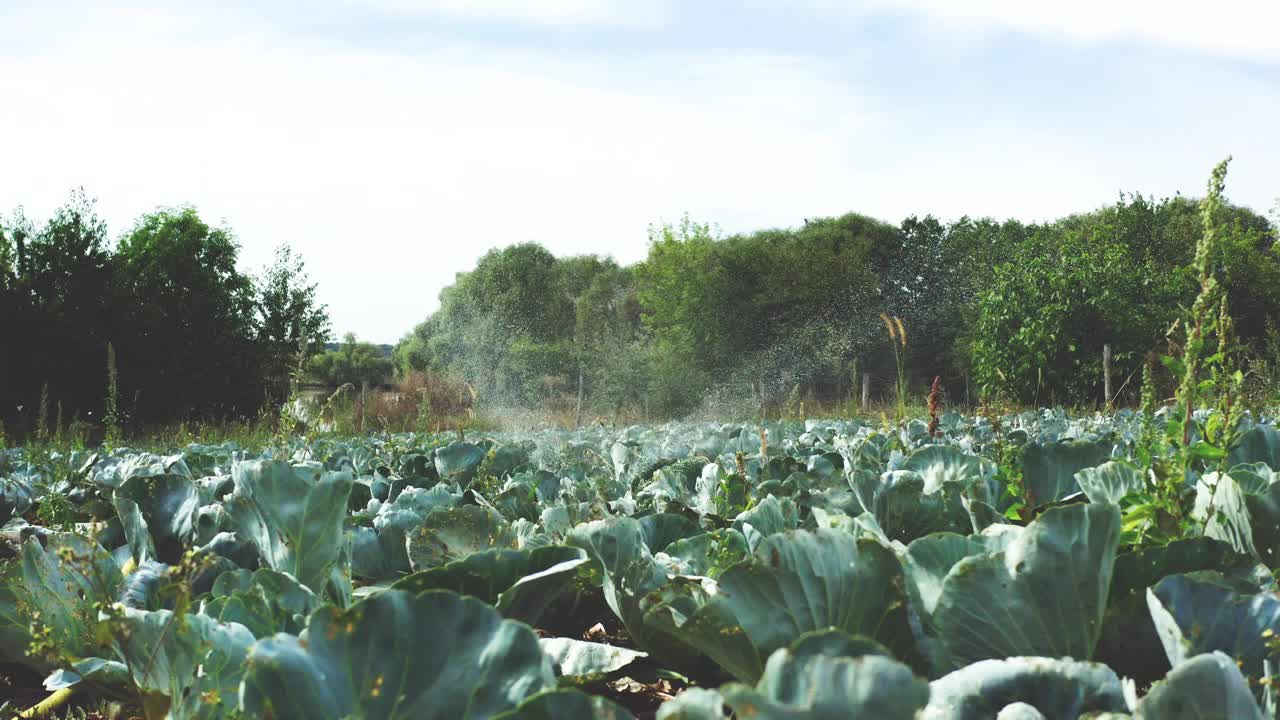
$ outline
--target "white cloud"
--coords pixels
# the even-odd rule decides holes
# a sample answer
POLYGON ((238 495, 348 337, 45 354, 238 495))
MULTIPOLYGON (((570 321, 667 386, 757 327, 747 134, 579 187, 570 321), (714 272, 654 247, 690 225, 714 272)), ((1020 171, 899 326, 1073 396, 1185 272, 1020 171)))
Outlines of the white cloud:
POLYGON ((564 63, 544 64, 536 57, 454 51, 412 57, 353 51, 283 50, 249 46, 168 50, 161 55, 127 44, 109 50, 92 44, 39 61, 0 57, 7 93, 26 99, 21 112, 0 114, 8 167, 22 170, 0 174, 0 203, 26 202, 30 215, 46 216, 76 184, 99 196, 115 232, 155 205, 194 202, 208 219, 226 218, 244 243, 247 264, 261 266, 275 243, 289 241, 302 251, 340 330, 352 329, 378 340, 396 339, 435 306, 437 292, 489 247, 537 239, 560 253, 598 252, 632 262, 644 254, 646 224, 687 211, 708 219, 800 218, 816 198, 847 196, 846 165, 853 139, 872 135, 850 97, 807 65, 783 58, 668 58, 660 71, 666 77, 686 76, 670 91, 630 92, 569 75, 564 63), (831 121, 839 122, 849 135, 831 136, 831 121))
POLYGON ((844 13, 855 7, 858 14, 869 10, 902 10, 923 15, 936 21, 970 27, 998 27, 1088 42, 1137 40, 1179 49, 1189 49, 1229 57, 1268 62, 1280 61, 1280 4, 1274 0, 1217 0, 1211 3, 1192 0, 1074 0, 1070 2, 1051 2, 1039 0, 865 0, 855 4, 818 0, 821 6, 844 13))
MULTIPOLYGON (((246 266, 265 264, 275 243, 288 241, 302 252, 341 333, 350 329, 371 340, 393 341, 434 308, 438 292, 488 248, 536 239, 558 253, 597 252, 629 262, 643 257, 647 224, 686 212, 734 231, 800 223, 802 219, 857 210, 895 221, 908 213, 973 214, 1042 218, 1108 203, 1118 190, 1199 193, 1209 167, 1229 151, 1238 153, 1228 186, 1232 197, 1266 207, 1277 192, 1268 159, 1280 156, 1280 139, 1266 124, 1280 113, 1280 97, 1232 75, 1152 76, 1150 127, 1138 132, 1108 124, 1105 108, 1079 129, 1028 128, 994 114, 980 126, 956 126, 945 107, 904 108, 891 97, 871 97, 823 60, 760 52, 576 56, 513 52, 465 44, 413 53, 343 49, 314 42, 298 48, 281 38, 226 33, 179 45, 165 31, 138 30, 132 17, 80 16, 87 28, 52 51, 0 55, 0 84, 11 105, 0 116, 6 172, 0 174, 0 212, 24 202, 32 217, 46 217, 76 184, 99 196, 115 233, 157 204, 195 203, 207 219, 226 218, 243 241, 246 266), (1211 86, 1202 112, 1163 102, 1211 86)), ((161 16, 150 21, 158 28, 190 25, 161 16)))
POLYGON ((673 10, 666 0, 641 0, 637 1, 617 0, 345 0, 345 4, 353 8, 396 12, 437 14, 470 19, 547 25, 596 26, 656 26, 664 24, 670 20, 673 10))

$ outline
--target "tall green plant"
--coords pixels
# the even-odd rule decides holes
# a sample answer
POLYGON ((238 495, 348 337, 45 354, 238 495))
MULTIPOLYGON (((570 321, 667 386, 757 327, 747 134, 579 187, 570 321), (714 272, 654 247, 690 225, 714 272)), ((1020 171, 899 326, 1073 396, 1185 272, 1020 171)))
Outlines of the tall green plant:
POLYGON ((106 433, 104 443, 109 448, 119 444, 121 437, 119 402, 118 374, 115 350, 111 342, 107 342, 107 391, 105 399, 105 410, 103 421, 106 433))
POLYGON ((46 381, 41 388, 35 432, 36 439, 41 442, 46 442, 49 438, 49 431, 48 408, 49 399, 48 390, 48 382, 46 381))
POLYGON ((1176 405, 1180 414, 1180 448, 1186 464, 1198 459, 1222 459, 1235 428, 1232 423, 1232 400, 1242 380, 1241 372, 1231 369, 1231 321, 1224 288, 1218 277, 1218 269, 1222 261, 1221 239, 1222 233, 1218 217, 1222 207, 1222 199, 1229 158, 1215 166, 1208 184, 1208 191, 1201 208, 1202 236, 1197 246, 1192 268, 1198 280, 1199 292, 1187 316, 1182 323, 1185 340, 1180 366, 1181 381, 1176 396, 1176 405), (1209 445, 1193 446, 1194 412, 1215 390, 1218 397, 1219 412, 1215 420, 1207 426, 1220 431, 1204 436, 1209 445), (1217 353, 1208 353, 1217 339, 1217 353))

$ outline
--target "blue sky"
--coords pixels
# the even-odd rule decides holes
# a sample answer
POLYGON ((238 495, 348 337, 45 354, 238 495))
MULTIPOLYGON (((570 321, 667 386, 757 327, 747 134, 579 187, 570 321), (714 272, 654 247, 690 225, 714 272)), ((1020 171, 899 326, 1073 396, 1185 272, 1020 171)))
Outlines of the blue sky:
POLYGON ((301 251, 340 332, 392 343, 435 308, 439 290, 489 248, 535 239, 560 254, 596 252, 630 263, 644 256, 647 224, 687 213, 730 232, 799 224, 805 218, 859 211, 895 222, 910 214, 1011 216, 1034 221, 1106 204, 1123 191, 1198 195, 1214 162, 1235 155, 1227 190, 1232 200, 1267 212, 1280 194, 1280 6, 1272 0, 1220 0, 1216 4, 1125 0, 1036 3, 1005 0, 718 1, 632 0, 316 0, 312 2, 0 2, 0 125, 5 171, 0 173, 0 213, 22 203, 33 217, 45 217, 79 184, 95 196, 116 235, 155 206, 189 203, 237 231, 246 270, 260 269, 280 241, 301 251))

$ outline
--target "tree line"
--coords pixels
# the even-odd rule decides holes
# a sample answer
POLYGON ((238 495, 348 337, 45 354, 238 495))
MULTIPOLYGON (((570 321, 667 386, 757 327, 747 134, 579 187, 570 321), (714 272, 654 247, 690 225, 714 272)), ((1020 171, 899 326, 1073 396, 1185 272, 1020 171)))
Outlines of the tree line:
MULTIPOLYGON (((1137 401, 1143 363, 1157 353, 1178 354, 1168 338, 1170 326, 1195 296, 1194 253, 1202 228, 1197 201, 1180 196, 1158 200, 1134 194, 1100 209, 1039 223, 964 217, 952 222, 912 216, 895 225, 858 214, 808 220, 798 227, 728 235, 690 220, 650 227, 647 258, 629 267, 596 255, 557 258, 539 244, 527 243, 490 251, 439 295, 440 307, 401 341, 393 355, 401 372, 432 371, 467 380, 488 403, 515 406, 556 405, 583 414, 667 417, 692 412, 739 413, 802 402, 841 403, 859 396, 862 375, 870 375, 874 400, 889 400, 898 392, 900 368, 905 392, 923 396, 935 376, 952 402, 987 400, 1086 407, 1137 401), (1110 346, 1114 398, 1104 398, 1103 346, 1110 346), (893 318, 905 332, 891 341, 884 320, 893 318)), ((1254 386, 1274 392, 1280 349, 1280 257, 1275 226, 1247 207, 1223 207, 1221 269, 1239 341, 1254 386)))
POLYGON ((37 224, 20 208, 0 220, 0 309, 5 347, 0 356, 0 418, 15 435, 43 434, 74 422, 96 427, 110 406, 119 422, 142 426, 184 420, 252 417, 283 399, 302 347, 319 347, 330 336, 327 309, 316 300, 316 285, 309 281, 302 258, 285 245, 278 247, 273 264, 255 277, 238 270, 239 245, 230 228, 208 225, 191 206, 163 209, 142 216, 112 244, 94 201, 80 189, 46 221, 37 224))
MULTIPOLYGON (((144 214, 113 243, 93 201, 80 190, 42 224, 18 210, 0 218, 0 316, 6 342, 0 357, 0 420, 14 434, 38 433, 76 421, 97 425, 108 408, 136 427, 188 419, 248 418, 274 412, 299 373, 332 384, 377 385, 397 375, 404 384, 428 376, 465 384, 480 402, 494 406, 565 410, 581 422, 596 416, 657 419, 694 412, 736 416, 808 402, 828 406, 857 400, 867 375, 873 400, 889 401, 902 391, 919 399, 937 376, 949 401, 973 404, 984 398, 1029 404, 1104 405, 1102 346, 1111 348, 1116 402, 1136 402, 1142 365, 1155 354, 1178 355, 1168 329, 1195 295, 1194 251, 1203 229, 1195 200, 1124 195, 1107 207, 1042 223, 964 217, 951 222, 912 216, 895 225, 860 214, 806 220, 798 227, 727 235, 690 219, 650 227, 647 257, 627 267, 599 255, 557 257, 535 242, 490 251, 439 294, 440 306, 398 344, 389 360, 380 348, 348 338, 338 347, 311 357, 330 339, 328 316, 298 254, 281 245, 271 266, 255 276, 238 270, 239 244, 230 228, 209 225, 189 206, 144 214)), ((1276 227, 1248 208, 1226 205, 1218 259, 1249 384, 1274 397, 1280 378, 1280 261, 1276 227)))

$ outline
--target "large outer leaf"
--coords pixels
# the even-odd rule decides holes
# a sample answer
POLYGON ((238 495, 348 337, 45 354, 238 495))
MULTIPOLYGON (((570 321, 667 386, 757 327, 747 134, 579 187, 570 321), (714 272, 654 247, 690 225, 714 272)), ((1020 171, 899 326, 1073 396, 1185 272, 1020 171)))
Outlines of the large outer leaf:
POLYGON ((439 477, 444 481, 469 482, 474 476, 476 471, 485 457, 485 451, 478 446, 469 443, 455 442, 445 447, 436 449, 434 455, 434 464, 439 477))
POLYGON ((934 618, 946 651, 955 668, 983 659, 1024 656, 1091 658, 1100 634, 1119 536, 1120 512, 1112 505, 1078 504, 1048 510, 1026 528, 1005 551, 963 559, 947 574, 934 618))
POLYGON ((743 533, 732 528, 725 528, 678 540, 668 545, 664 551, 680 569, 681 574, 705 576, 715 578, 719 577, 727 568, 745 559, 749 553, 747 542, 743 533))
POLYGON ((1204 522, 1204 535, 1228 543, 1239 552, 1250 555, 1262 562, 1266 561, 1255 545, 1254 534, 1247 497, 1240 486, 1231 475, 1214 473, 1201 478, 1197 485, 1197 495, 1192 515, 1196 520, 1204 522))
POLYGON ((746 538, 750 549, 754 551, 763 540, 769 536, 797 528, 799 524, 799 512, 794 502, 789 498, 780 499, 770 494, 753 507, 740 513, 734 521, 733 528, 742 532, 746 538))
POLYGON ((1137 706, 1135 716, 1139 720, 1263 720, 1263 716, 1253 698, 1246 681, 1231 658, 1218 651, 1193 658, 1173 669, 1164 681, 1156 684, 1137 706))
POLYGON ((1101 465, 1110 458, 1110 447, 1102 443, 1082 441, 1058 441, 1041 444, 1032 442, 1025 447, 1023 458, 1023 478, 1031 504, 1041 505, 1054 502, 1081 489, 1074 477, 1082 469, 1101 465))
POLYGON ((1237 661, 1242 672, 1255 681, 1263 677, 1263 661, 1270 653, 1265 632, 1280 633, 1280 596, 1266 592, 1244 596, 1213 576, 1175 575, 1164 579, 1148 591, 1147 598, 1152 618, 1170 663, 1175 668, 1194 656, 1214 651, 1222 651, 1237 661))
MULTIPOLYGON (((949 482, 966 489, 982 480, 982 464, 978 457, 965 453, 959 447, 944 445, 928 445, 913 452, 902 465, 901 469, 919 474, 925 480, 924 493, 933 493, 949 482)), ((991 502, 997 499, 992 497, 979 497, 984 501, 991 502)))
POLYGON ((703 531, 695 521, 683 515, 671 513, 660 513, 637 518, 644 536, 646 545, 653 551, 660 550, 677 541, 701 534, 703 531))
POLYGON ((822 529, 815 532, 794 531, 771 536, 762 542, 752 558, 723 572, 715 592, 700 596, 692 585, 688 596, 667 598, 648 607, 646 622, 701 651, 744 682, 754 682, 764 669, 764 659, 808 632, 834 627, 853 635, 863 635, 883 642, 899 653, 910 654, 910 637, 906 617, 906 593, 900 564, 893 552, 871 540, 859 540, 842 530, 822 529))
POLYGON ((484 550, 505 548, 514 549, 518 544, 518 537, 504 517, 494 509, 475 505, 467 505, 430 512, 419 529, 407 535, 407 550, 411 567, 416 571, 438 567, 484 550))
POLYGON ((276 720, 335 720, 352 716, 368 720, 399 718, 418 720, 461 720, 490 717, 514 707, 529 696, 555 685, 554 670, 528 626, 501 618, 495 610, 477 600, 446 591, 430 591, 417 596, 392 590, 375 594, 345 612, 326 606, 310 616, 305 646, 295 636, 281 634, 253 646, 242 690, 242 708, 252 717, 265 717, 269 711, 276 720))
MULTIPOLYGON (((31 640, 30 629, 29 605, 24 606, 25 596, 18 591, 22 588, 21 569, 21 562, 16 560, 0 561, 0 661, 7 662, 33 663, 27 656, 27 649, 31 640)), ((44 663, 37 663, 44 668, 44 663)))
MULTIPOLYGON (((122 580, 118 566, 102 548, 77 535, 66 533, 55 533, 47 537, 45 546, 34 537, 23 544, 20 557, 5 572, 6 589, 0 595, 0 636, 17 640, 28 638, 28 630, 34 624, 48 629, 48 638, 62 652, 75 656, 95 655, 99 646, 95 636, 96 616, 95 604, 114 602, 122 580)), ((24 640, 19 647, 4 647, 0 655, 22 659, 27 647, 24 640)), ((45 662, 31 658, 31 663, 43 669, 45 662)))
POLYGON ((570 585, 580 566, 588 562, 585 552, 578 548, 562 546, 546 546, 530 550, 489 550, 478 552, 444 566, 414 573, 395 582, 391 588, 409 591, 415 594, 431 589, 446 589, 475 597, 489 604, 495 604, 504 617, 534 625, 549 605, 570 585))
POLYGON ((925 623, 931 626, 932 618, 942 593, 943 585, 946 577, 954 566, 965 558, 984 554, 993 550, 978 536, 965 536, 955 533, 942 532, 928 535, 911 542, 902 560, 908 589, 917 612, 925 623))
POLYGON ((353 481, 349 473, 324 472, 320 468, 304 466, 292 467, 286 463, 271 461, 238 462, 231 469, 236 489, 226 502, 226 507, 238 526, 238 534, 256 546, 264 564, 272 569, 290 574, 317 594, 323 593, 332 568, 342 553, 344 523, 348 497, 353 481))
POLYGON ((1143 490, 1143 476, 1139 470, 1125 463, 1116 461, 1109 461, 1098 466, 1083 469, 1076 473, 1074 477, 1077 483, 1092 503, 1118 504, 1126 495, 1143 490))
POLYGON ((874 655, 836 658, 818 654, 794 658, 787 649, 780 649, 771 656, 756 688, 733 683, 720 689, 726 704, 740 716, 765 720, 843 720, 847 718, 875 718, 879 720, 913 720, 929 700, 929 683, 914 676, 909 668, 889 658, 874 655))
POLYGON ((1102 664, 1037 657, 1015 657, 977 662, 933 682, 928 708, 922 716, 923 720, 990 720, 1008 706, 1020 703, 1034 707, 1049 720, 1074 720, 1085 712, 1122 712, 1127 709, 1121 684, 1114 672, 1102 664))
POLYGON ((1209 538, 1182 539, 1164 546, 1121 553, 1116 558, 1103 631, 1095 658, 1144 687, 1164 676, 1170 668, 1160 638, 1152 621, 1147 602, 1147 588, 1155 585, 1165 576, 1202 570, 1245 567, 1254 564, 1250 558, 1237 554, 1228 544, 1209 538))
POLYGON ((568 678, 575 682, 582 682, 614 672, 645 656, 645 653, 611 645, 577 640, 570 638, 556 637, 554 638, 540 638, 539 643, 544 652, 550 657, 559 677, 568 678))
POLYGON ((693 687, 685 690, 661 705, 656 714, 656 720, 724 720, 727 716, 722 695, 716 690, 693 687))
POLYGON ((201 503, 196 483, 188 476, 178 473, 152 476, 131 476, 114 489, 114 498, 133 500, 153 540, 157 559, 170 564, 178 562, 184 551, 194 544, 196 536, 196 515, 201 503))
POLYGON ((567 544, 585 549, 593 567, 601 574, 601 584, 606 603, 624 624, 637 647, 675 666, 686 667, 697 662, 698 653, 690 651, 686 645, 669 637, 658 628, 648 626, 642 601, 669 582, 666 573, 654 560, 645 542, 642 526, 634 518, 624 517, 585 523, 572 529, 566 540, 567 544))
POLYGON ((248 650, 254 639, 248 629, 236 623, 224 624, 202 614, 175 614, 167 610, 149 611, 126 608, 121 617, 113 622, 116 653, 129 668, 136 687, 144 691, 159 693, 171 699, 169 717, 178 720, 185 718, 226 718, 233 707, 248 650))
POLYGON ((0 525, 4 524, 16 515, 21 515, 27 512, 32 506, 35 496, 35 491, 31 483, 24 478, 14 477, 10 478, 0 477, 0 525))
POLYGON ((591 696, 575 689, 562 689, 543 692, 530 698, 512 711, 497 716, 496 720, 633 720, 634 716, 629 711, 606 698, 591 696))
POLYGON ((1228 454, 1228 464, 1233 467, 1240 464, 1261 462, 1267 464, 1271 469, 1280 471, 1280 431, 1269 425, 1259 425, 1243 433, 1228 454))
POLYGON ((156 560, 158 557, 148 525, 137 503, 129 498, 117 495, 113 499, 113 503, 117 512, 132 557, 136 564, 140 565, 148 560, 156 560))
POLYGON ((1265 491, 1258 494, 1247 494, 1244 498, 1249 515, 1252 534, 1252 545, 1259 560, 1273 570, 1280 570, 1280 481, 1270 485, 1265 491))
POLYGON ((971 520, 962 500, 962 487, 957 483, 948 483, 938 486, 931 492, 926 492, 926 480, 922 475, 908 471, 886 472, 878 478, 870 474, 860 474, 855 477, 854 489, 865 509, 874 514, 879 525, 888 538, 906 543, 933 532, 968 532, 971 527, 971 520))
POLYGON ((201 612, 224 622, 232 621, 245 625, 258 639, 279 632, 299 633, 305 627, 306 619, 319 605, 319 600, 312 591, 288 574, 264 568, 251 573, 245 569, 222 573, 213 584, 210 597, 202 602, 201 612))

